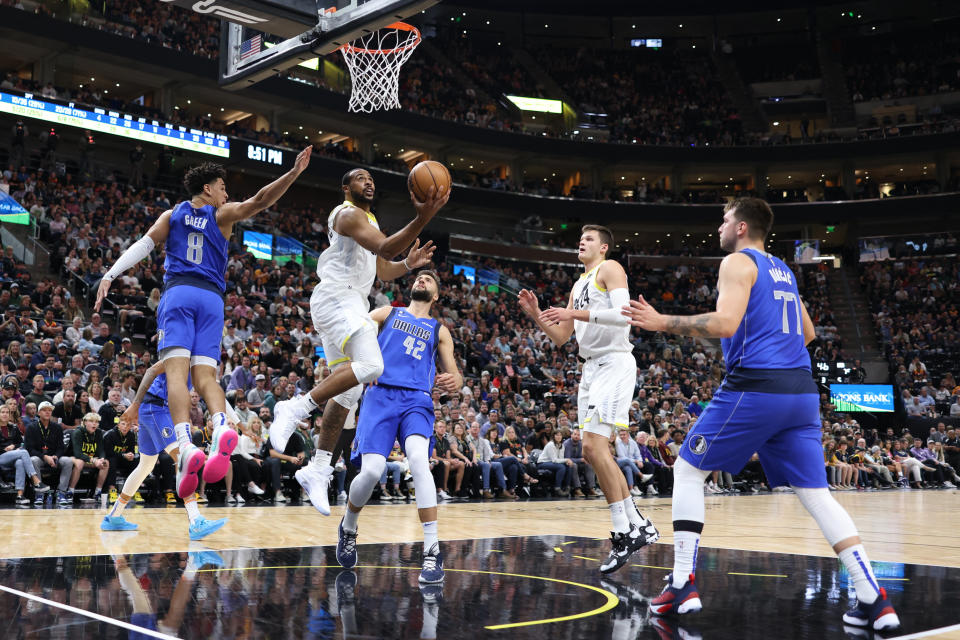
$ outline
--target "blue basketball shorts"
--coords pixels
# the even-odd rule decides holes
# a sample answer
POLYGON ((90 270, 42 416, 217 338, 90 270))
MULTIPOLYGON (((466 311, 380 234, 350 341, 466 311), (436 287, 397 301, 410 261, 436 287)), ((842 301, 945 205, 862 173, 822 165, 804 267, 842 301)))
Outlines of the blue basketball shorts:
MULTIPOLYGON (((132 613, 130 617, 130 624, 151 631, 158 631, 158 626, 157 615, 153 613, 132 613)), ((128 637, 129 640, 146 640, 156 637, 152 635, 138 631, 130 630, 128 637)))
POLYGON ((757 453, 771 487, 786 485, 804 488, 819 488, 827 486, 823 457, 819 413, 819 395, 810 393, 788 394, 725 390, 722 386, 689 432, 680 450, 680 456, 698 469, 739 473, 753 454, 757 453))
POLYGON ((174 430, 174 425, 168 407, 145 403, 140 405, 138 415, 139 423, 138 444, 141 455, 158 455, 172 444, 176 444, 177 440, 174 430))
POLYGON ((370 385, 363 397, 363 402, 360 409, 350 461, 359 468, 362 454, 373 453, 388 457, 396 440, 403 448, 406 438, 412 435, 421 435, 429 440, 433 436, 434 408, 430 394, 424 391, 384 385, 370 385))
POLYGON ((197 356, 211 359, 218 363, 220 359, 220 348, 224 324, 224 303, 222 297, 210 290, 188 285, 177 285, 169 288, 163 295, 157 310, 157 320, 159 331, 158 353, 170 347, 178 347, 188 349, 193 357, 197 356))

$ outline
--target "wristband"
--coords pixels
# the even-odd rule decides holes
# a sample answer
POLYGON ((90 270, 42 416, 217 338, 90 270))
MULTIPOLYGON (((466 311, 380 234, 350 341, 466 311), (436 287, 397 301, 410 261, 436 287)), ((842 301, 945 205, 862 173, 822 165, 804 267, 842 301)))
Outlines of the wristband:
POLYGON ((402 261, 402 263, 408 271, 412 270, 412 269, 407 262, 407 258, 405 257, 402 261))

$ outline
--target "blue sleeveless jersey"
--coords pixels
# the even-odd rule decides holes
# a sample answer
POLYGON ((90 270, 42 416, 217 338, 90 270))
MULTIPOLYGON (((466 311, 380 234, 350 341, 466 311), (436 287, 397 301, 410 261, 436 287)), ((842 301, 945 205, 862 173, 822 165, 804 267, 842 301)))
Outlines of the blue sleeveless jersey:
POLYGON ((228 240, 224 237, 217 224, 215 207, 208 205, 195 210, 188 200, 174 206, 170 220, 170 230, 166 244, 165 274, 164 283, 169 284, 178 280, 186 284, 196 284, 200 286, 205 283, 215 286, 217 291, 224 293, 226 288, 225 277, 228 255, 228 240))
MULTIPOLYGON (((165 401, 168 400, 167 382, 165 374, 159 374, 153 381, 147 392, 165 401)), ((192 389, 191 375, 188 372, 188 379, 187 381, 188 389, 192 389)))
POLYGON ((395 308, 389 314, 378 337, 378 341, 384 362, 384 372, 378 380, 378 384, 420 390, 428 393, 432 390, 435 374, 435 361, 437 346, 437 321, 431 318, 417 318, 404 308, 395 308))
POLYGON ((805 346, 802 322, 801 301, 794 274, 784 262, 774 256, 752 249, 745 249, 741 251, 754 261, 758 270, 757 279, 751 290, 746 312, 736 332, 732 337, 720 340, 728 373, 738 368, 759 369, 811 369, 810 358, 805 346))

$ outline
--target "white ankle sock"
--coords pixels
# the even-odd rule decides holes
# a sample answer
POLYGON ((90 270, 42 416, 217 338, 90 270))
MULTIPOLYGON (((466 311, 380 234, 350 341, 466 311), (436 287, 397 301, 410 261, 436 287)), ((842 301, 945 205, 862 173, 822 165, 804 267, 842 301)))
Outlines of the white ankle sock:
POLYGON ((621 502, 624 506, 624 511, 631 525, 642 528, 646 522, 645 520, 639 512, 632 497, 627 497, 621 502))
POLYGON ((674 567, 672 577, 672 585, 678 589, 687 583, 689 575, 695 572, 696 559, 700 537, 699 533, 688 531, 674 531, 674 567))
POLYGON ((845 549, 837 554, 847 570, 856 590, 858 601, 865 604, 872 604, 879 595, 879 588, 863 545, 858 544, 845 549))
POLYGON ((184 505, 186 509, 189 521, 191 525, 198 519, 201 517, 199 511, 195 497, 190 496, 188 499, 184 500, 184 505))
POLYGON ((331 465, 332 456, 332 452, 318 449, 311 461, 311 463, 316 465, 320 470, 331 465))
POLYGON ((193 445, 190 435, 190 422, 185 422, 174 425, 174 429, 181 455, 185 454, 188 448, 193 445))
POLYGON ((608 504, 611 514, 613 530, 618 533, 627 533, 630 529, 630 521, 627 515, 623 501, 608 504))
POLYGON ((435 544, 438 544, 438 521, 432 521, 430 522, 423 522, 422 526, 424 537, 424 551, 429 552, 435 544))
POLYGON ((305 415, 310 413, 319 408, 317 404, 313 399, 312 395, 308 392, 302 396, 300 403, 305 415))
POLYGON ((218 427, 223 426, 227 424, 227 419, 226 414, 222 412, 217 412, 212 417, 215 430, 218 427))
POLYGON ((358 529, 358 519, 361 512, 354 512, 348 505, 345 510, 343 521, 343 529, 348 532, 352 533, 356 533, 358 529))

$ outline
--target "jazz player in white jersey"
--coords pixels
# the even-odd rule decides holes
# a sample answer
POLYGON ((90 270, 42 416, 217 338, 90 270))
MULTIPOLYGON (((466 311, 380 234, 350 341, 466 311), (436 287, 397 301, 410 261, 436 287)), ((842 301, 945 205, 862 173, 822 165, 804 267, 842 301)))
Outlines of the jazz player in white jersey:
POLYGON ((630 494, 625 479, 609 449, 609 440, 614 429, 628 429, 629 411, 636 384, 636 366, 629 337, 630 328, 621 314, 622 305, 630 303, 626 274, 620 263, 605 258, 613 244, 613 236, 608 228, 597 225, 585 225, 582 229, 578 256, 585 270, 573 287, 566 308, 553 307, 541 312, 535 294, 525 289, 519 292, 519 304, 556 346, 564 345, 575 330, 580 356, 584 362, 578 394, 578 415, 583 437, 583 456, 594 469, 610 509, 613 525, 611 536, 612 547, 609 557, 600 567, 601 572, 609 573, 623 566, 634 552, 660 538, 654 524, 640 514, 630 494))
POLYGON ((430 262, 435 248, 430 241, 420 247, 417 235, 449 199, 449 191, 431 187, 426 202, 419 202, 411 191, 411 199, 418 214, 403 229, 388 237, 381 232, 376 218, 370 211, 375 193, 374 179, 367 170, 358 168, 345 173, 342 182, 345 201, 331 212, 328 219, 329 246, 319 257, 317 271, 320 281, 310 299, 311 316, 333 373, 304 396, 276 403, 275 418, 269 434, 271 447, 283 451, 298 422, 326 402, 316 455, 308 465, 296 472, 296 479, 307 491, 313 505, 322 515, 329 515, 328 487, 332 473, 331 457, 350 408, 359 401, 363 384, 379 379, 384 367, 377 339, 377 325, 370 318, 368 297, 375 278, 388 282, 430 262), (391 260, 409 247, 410 251, 402 261, 391 260))

